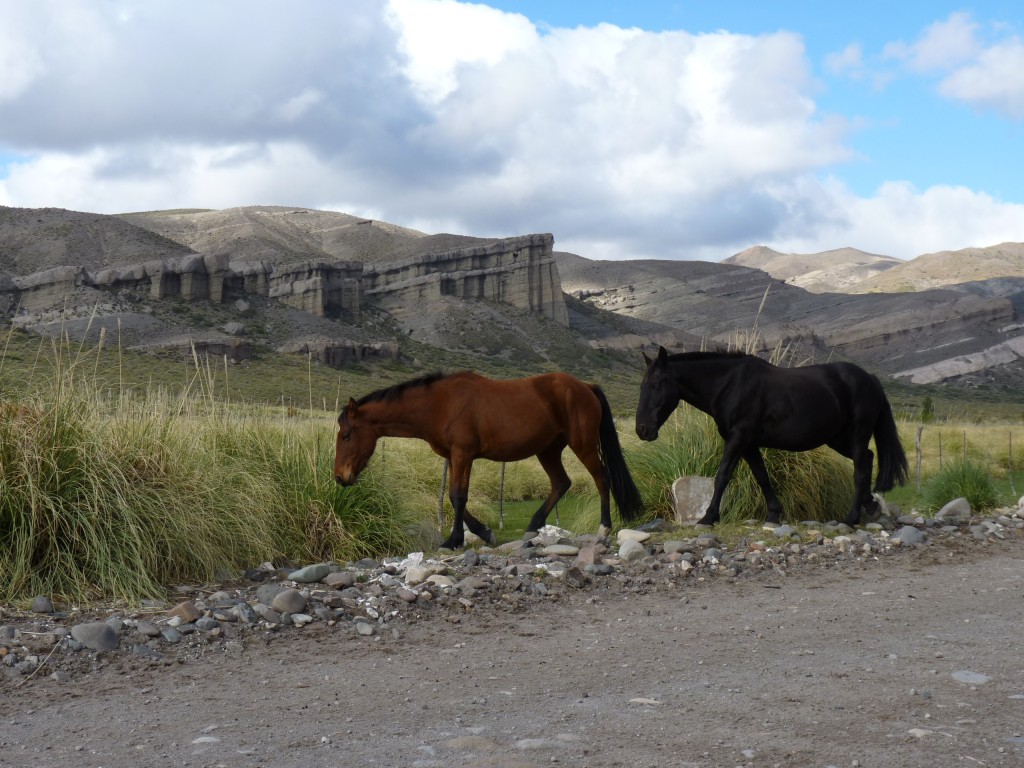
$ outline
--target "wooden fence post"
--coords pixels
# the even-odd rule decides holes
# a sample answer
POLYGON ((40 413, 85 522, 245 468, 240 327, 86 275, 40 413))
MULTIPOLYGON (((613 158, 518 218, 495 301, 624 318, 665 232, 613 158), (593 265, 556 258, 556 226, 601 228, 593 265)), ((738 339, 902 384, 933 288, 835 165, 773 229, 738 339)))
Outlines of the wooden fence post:
POLYGON ((916 439, 916 488, 919 493, 921 489, 921 476, 922 454, 922 435, 924 427, 923 425, 919 425, 917 430, 916 439))
POLYGON ((444 464, 438 508, 438 513, 439 527, 444 528, 444 512, 443 508, 449 467, 449 460, 446 459, 444 464))

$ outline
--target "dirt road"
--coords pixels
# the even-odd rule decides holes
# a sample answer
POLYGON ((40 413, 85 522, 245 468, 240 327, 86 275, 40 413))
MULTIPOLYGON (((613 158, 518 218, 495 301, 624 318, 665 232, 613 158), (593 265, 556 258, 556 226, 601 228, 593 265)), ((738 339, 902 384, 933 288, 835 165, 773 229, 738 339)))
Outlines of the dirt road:
POLYGON ((352 766, 828 766, 1021 766, 1024 757, 1024 539, 952 548, 937 546, 840 569, 808 568, 784 578, 693 580, 647 593, 580 590, 515 614, 496 610, 469 612, 457 624, 439 616, 410 619, 374 638, 359 637, 318 624, 261 640, 210 646, 203 657, 180 664, 147 667, 122 658, 62 684, 45 678, 16 688, 9 678, 0 682, 0 766, 274 766, 280 768, 352 766))

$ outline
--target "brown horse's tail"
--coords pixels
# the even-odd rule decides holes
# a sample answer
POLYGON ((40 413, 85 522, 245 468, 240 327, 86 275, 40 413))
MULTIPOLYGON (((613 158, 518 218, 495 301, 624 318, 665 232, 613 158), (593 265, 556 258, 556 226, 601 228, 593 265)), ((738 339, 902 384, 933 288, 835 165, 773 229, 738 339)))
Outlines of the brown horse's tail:
POLYGON ((882 406, 875 424, 874 437, 877 455, 878 469, 874 491, 881 492, 891 490, 896 483, 903 485, 907 478, 909 469, 906 455, 900 440, 889 402, 879 385, 882 402, 882 406))
POLYGON ((600 403, 602 412, 599 430, 599 448, 602 462, 606 471, 610 488, 621 517, 628 521, 636 519, 643 510, 643 501, 626 464, 607 398, 599 386, 590 385, 600 403))

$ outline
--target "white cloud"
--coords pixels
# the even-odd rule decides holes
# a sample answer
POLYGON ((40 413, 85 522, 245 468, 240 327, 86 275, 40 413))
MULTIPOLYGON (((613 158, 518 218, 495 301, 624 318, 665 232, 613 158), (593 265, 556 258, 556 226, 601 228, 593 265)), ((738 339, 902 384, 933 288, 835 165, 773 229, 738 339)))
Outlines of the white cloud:
POLYGON ((831 178, 820 186, 818 199, 825 208, 835 213, 830 222, 826 216, 818 217, 824 224, 809 235, 807 230, 780 232, 783 236, 772 242, 772 247, 785 252, 813 253, 835 247, 836 243, 852 244, 864 251, 903 258, 912 258, 923 253, 1020 241, 1024 235, 1024 204, 1004 202, 965 187, 938 185, 920 191, 908 182, 886 182, 869 198, 855 196, 840 182, 831 178))
POLYGON ((915 43, 894 42, 886 46, 884 56, 902 61, 911 70, 919 74, 939 74, 938 93, 949 99, 965 103, 978 109, 989 110, 1017 120, 1024 119, 1024 41, 1002 24, 985 31, 968 13, 959 12, 950 15, 946 20, 930 25, 915 43), (994 40, 983 40, 983 31, 996 36, 994 40))
MULTIPOLYGON (((0 204, 106 211, 269 204, 328 207, 431 231, 451 231, 484 236, 551 231, 558 247, 594 257, 721 258, 754 243, 815 242, 817 250, 849 245, 912 257, 946 235, 945 248, 971 233, 999 232, 1019 209, 965 189, 955 203, 973 211, 969 222, 939 204, 953 193, 882 190, 867 201, 817 177, 850 157, 845 118, 817 112, 815 83, 800 36, 785 31, 768 35, 653 33, 603 24, 593 28, 537 30, 524 16, 448 0, 314 0, 298 6, 238 0, 210 3, 49 0, 28 4, 0 3, 0 39, 22 41, 16 68, 0 57, 0 108, 0 151, 21 156, 0 179, 0 204), (885 209, 899 205, 908 218, 896 221, 885 209), (911 245, 918 231, 927 246, 911 245)), ((862 54, 851 48, 834 65, 855 67, 862 54)), ((927 39, 957 39, 952 21, 927 39)), ((922 62, 930 42, 914 54, 922 62)))
POLYGON ((892 43, 886 47, 885 56, 902 60, 912 69, 919 72, 947 71, 973 58, 981 47, 977 37, 979 26, 967 12, 955 12, 946 19, 929 25, 919 39, 910 45, 900 42, 892 43))
POLYGON ((939 90, 944 96, 967 103, 977 108, 988 109, 1017 120, 1024 120, 1024 41, 1015 37, 996 44, 985 50, 972 62, 954 71, 940 83, 939 90))

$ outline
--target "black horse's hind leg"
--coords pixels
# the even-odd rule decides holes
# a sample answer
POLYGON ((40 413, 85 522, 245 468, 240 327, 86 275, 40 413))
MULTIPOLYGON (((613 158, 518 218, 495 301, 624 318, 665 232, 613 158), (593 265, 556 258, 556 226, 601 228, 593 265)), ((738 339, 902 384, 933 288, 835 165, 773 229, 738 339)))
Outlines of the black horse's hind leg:
POLYGON ((537 454, 538 459, 549 478, 551 485, 551 489, 548 496, 532 517, 523 538, 532 538, 545 524, 547 518, 553 508, 571 487, 571 480, 565 470, 561 460, 561 454, 565 446, 564 442, 558 441, 537 454))
POLYGON ((863 449, 855 452, 853 457, 854 465, 854 478, 855 492, 851 510, 845 522, 852 527, 860 523, 862 510, 872 513, 877 509, 877 504, 871 494, 871 476, 874 457, 873 452, 865 445, 863 449))
POLYGON ((761 489, 767 505, 766 523, 782 523, 783 508, 773 488, 759 448, 753 447, 744 454, 744 458, 749 466, 754 477, 761 489))

